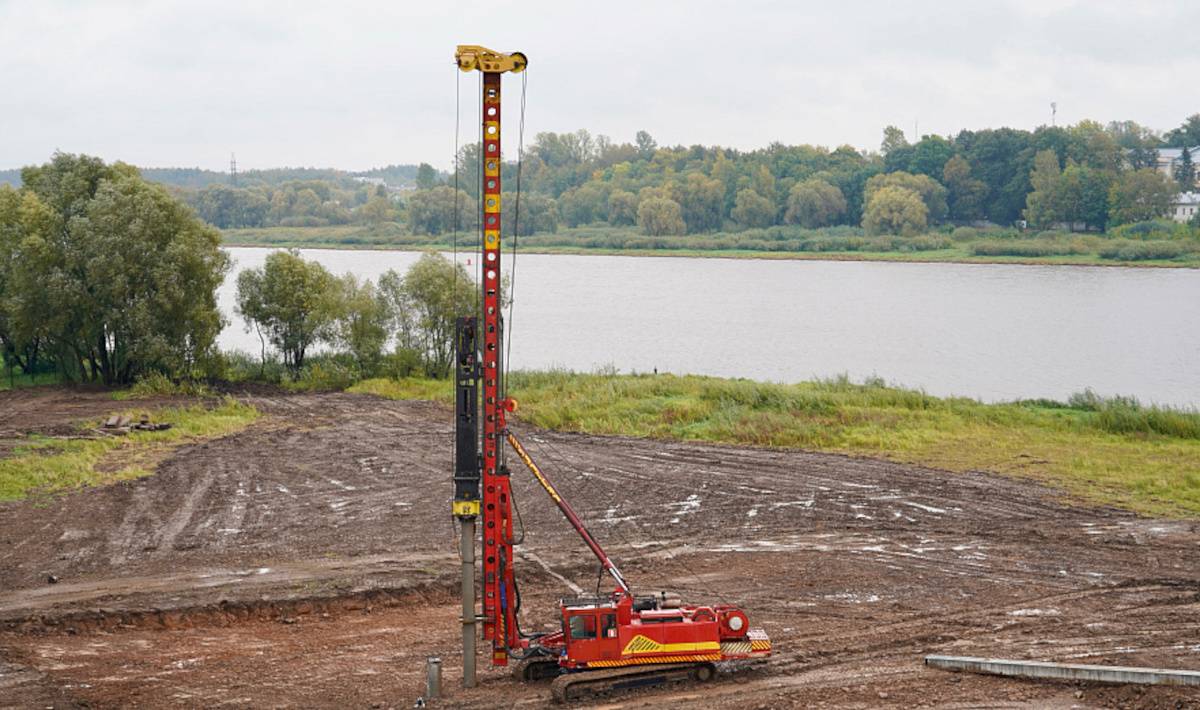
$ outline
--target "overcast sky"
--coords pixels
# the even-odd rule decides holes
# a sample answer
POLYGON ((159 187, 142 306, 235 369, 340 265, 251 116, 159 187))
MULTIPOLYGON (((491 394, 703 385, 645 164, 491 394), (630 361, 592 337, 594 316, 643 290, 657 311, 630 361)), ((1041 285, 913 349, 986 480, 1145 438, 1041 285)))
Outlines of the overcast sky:
MULTIPOLYGON (((1050 101, 1057 101, 1059 125, 1083 119, 1131 119, 1158 129, 1170 129, 1200 110, 1198 95, 1200 2, 1020 0, 1004 2, 775 2, 744 0, 553 2, 386 1, 368 2, 65 2, 0 0, 0 169, 45 161, 56 148, 149 166, 196 166, 225 171, 232 151, 241 167, 328 166, 350 169, 423 161, 449 168, 453 154, 456 86, 461 92, 463 135, 474 134, 477 77, 458 74, 451 61, 456 43, 474 43, 529 55, 527 133, 584 129, 625 142, 645 128, 662 144, 717 144, 752 150, 774 141, 877 149, 886 124, 925 134, 1003 126, 1031 128, 1050 121, 1050 101)), ((520 79, 506 77, 506 141, 514 139, 520 79)))

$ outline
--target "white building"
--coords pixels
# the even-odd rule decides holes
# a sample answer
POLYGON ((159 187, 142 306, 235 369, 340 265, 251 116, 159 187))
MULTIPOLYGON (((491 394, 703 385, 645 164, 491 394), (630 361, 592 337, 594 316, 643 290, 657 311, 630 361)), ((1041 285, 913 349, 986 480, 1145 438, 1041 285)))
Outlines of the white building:
POLYGON ((1188 192, 1178 194, 1172 205, 1172 218, 1177 222, 1185 223, 1189 222, 1198 214, 1200 214, 1200 192, 1188 192))
MULTIPOLYGON (((1175 177, 1175 168, 1182 157, 1183 148, 1159 148, 1158 152, 1157 169, 1172 179, 1175 177)), ((1188 149, 1193 163, 1200 163, 1200 146, 1195 146, 1188 149)), ((1197 167, 1198 181, 1198 186, 1200 186, 1200 166, 1197 167)))

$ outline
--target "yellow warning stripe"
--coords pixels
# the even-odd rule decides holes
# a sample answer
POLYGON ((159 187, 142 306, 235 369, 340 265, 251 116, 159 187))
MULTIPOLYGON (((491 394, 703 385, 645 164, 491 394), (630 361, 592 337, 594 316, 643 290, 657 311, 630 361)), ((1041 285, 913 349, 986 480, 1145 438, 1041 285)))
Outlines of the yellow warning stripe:
POLYGON ((668 663, 714 661, 722 661, 722 654, 704 654, 682 655, 662 656, 651 658, 637 658, 618 660, 592 661, 585 665, 589 668, 596 668, 615 667, 639 664, 651 664, 668 663))
POLYGON ((708 651, 720 650, 720 645, 717 641, 676 643, 663 644, 640 634, 632 639, 622 651, 622 655, 628 655, 658 653, 674 653, 708 651))

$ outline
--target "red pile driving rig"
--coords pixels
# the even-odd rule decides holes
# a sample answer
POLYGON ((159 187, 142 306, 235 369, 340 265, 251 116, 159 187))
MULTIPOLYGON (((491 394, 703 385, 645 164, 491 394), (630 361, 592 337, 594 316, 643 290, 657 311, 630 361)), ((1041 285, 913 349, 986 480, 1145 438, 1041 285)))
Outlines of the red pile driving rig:
POLYGON ((514 675, 525 681, 556 677, 552 686, 555 700, 566 700, 583 693, 641 687, 679 680, 707 681, 715 674, 715 662, 765 658, 771 654, 770 640, 762 630, 750 628, 746 613, 732 605, 688 605, 672 594, 637 595, 570 506, 506 426, 505 416, 516 407, 506 395, 501 358, 503 339, 500 290, 501 197, 501 74, 524 71, 528 61, 522 53, 502 54, 477 46, 459 46, 455 58, 461 71, 482 71, 482 289, 479 315, 459 318, 456 333, 456 445, 453 511, 462 528, 464 686, 474 686, 475 621, 483 622, 483 639, 492 643, 492 665, 507 666, 514 659, 514 675), (510 475, 501 441, 505 439, 617 584, 610 596, 565 598, 560 601, 561 630, 543 634, 523 634, 518 627, 520 596, 513 568, 513 526, 510 475), (482 519, 481 562, 482 615, 475 610, 474 561, 477 517, 482 519))

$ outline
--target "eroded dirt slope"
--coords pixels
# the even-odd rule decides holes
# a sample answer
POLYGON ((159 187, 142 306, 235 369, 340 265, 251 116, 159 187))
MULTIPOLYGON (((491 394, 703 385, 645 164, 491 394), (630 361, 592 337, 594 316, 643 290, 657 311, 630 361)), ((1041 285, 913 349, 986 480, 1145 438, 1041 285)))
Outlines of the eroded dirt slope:
MULTIPOLYGON (((870 460, 817 454, 551 433, 517 427, 527 445, 640 589, 674 589, 693 599, 720 599, 741 604, 772 635, 779 653, 766 668, 728 675, 703 690, 680 688, 610 700, 618 704, 738 707, 817 706, 1197 706, 1198 694, 1186 690, 1089 687, 954 675, 922 668, 924 654, 939 653, 1200 668, 1200 571, 1194 561, 1200 534, 1191 522, 1142 519, 1121 511, 1064 505, 1056 492, 1034 484, 978 474, 958 475, 870 460)), ((450 415, 442 406, 342 394, 283 396, 250 396, 268 416, 243 433, 176 451, 151 478, 0 508, 0 696, 59 705, 410 706, 420 692, 423 657, 442 654, 450 690, 457 679, 456 539, 449 515, 450 415)), ((554 601, 569 585, 594 590, 597 571, 586 550, 527 475, 514 470, 515 493, 526 529, 520 572, 527 630, 552 622, 554 601)), ((475 692, 452 691, 454 705, 544 704, 549 688, 517 686, 501 672, 489 672, 475 692)))

